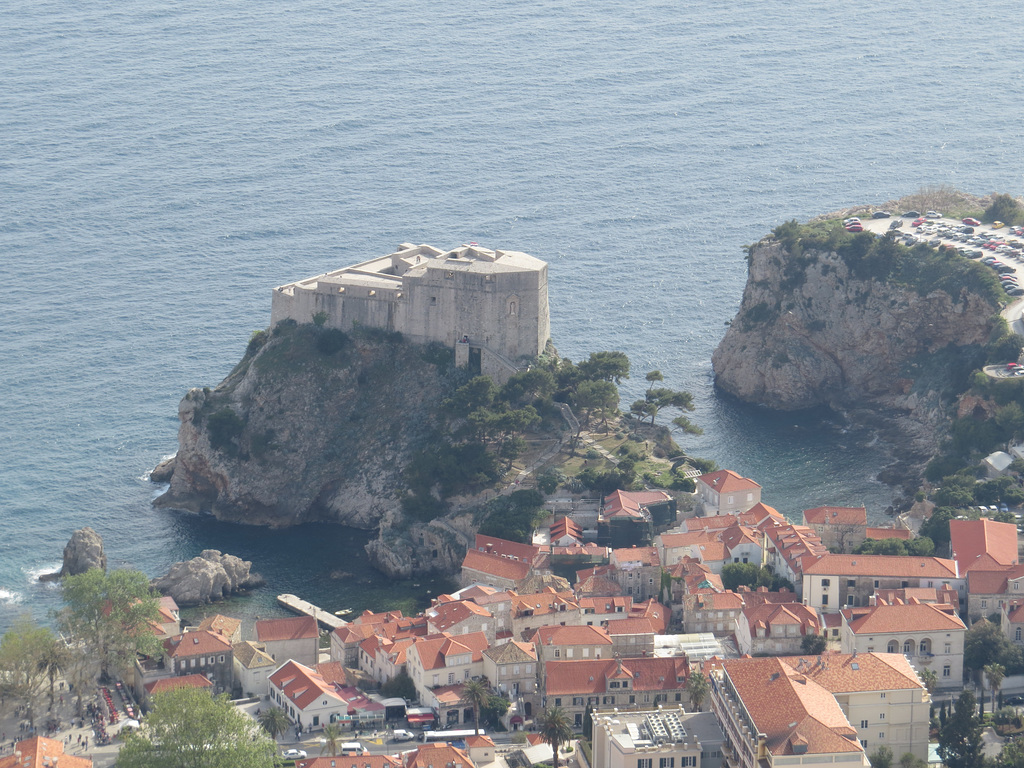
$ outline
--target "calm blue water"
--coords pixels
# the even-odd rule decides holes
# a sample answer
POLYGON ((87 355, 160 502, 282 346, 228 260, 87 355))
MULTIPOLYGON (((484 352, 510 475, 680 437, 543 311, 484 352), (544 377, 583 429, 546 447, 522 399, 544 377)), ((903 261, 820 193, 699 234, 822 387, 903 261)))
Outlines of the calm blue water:
MULTIPOLYGON (((877 514, 892 494, 872 479, 886 459, 867 436, 737 406, 713 395, 709 359, 740 299, 746 271, 741 247, 782 221, 946 184, 977 192, 1024 192, 1024 146, 1016 2, 997 0, 974 9, 967 29, 960 6, 939 4, 911 15, 876 0, 852 6, 796 0, 787 3, 534 0, 440 3, 421 0, 133 2, 8 0, 0 6, 0 387, 0 630, 24 609, 42 618, 56 605, 56 589, 33 584, 34 575, 55 566, 71 530, 89 523, 103 535, 111 562, 158 573, 209 546, 253 559, 277 592, 296 591, 329 607, 381 605, 407 588, 421 598, 432 585, 391 585, 369 571, 370 584, 330 581, 331 569, 353 570, 365 536, 323 527, 272 534, 153 510, 145 472, 176 447, 176 404, 188 387, 216 384, 238 361, 251 330, 268 325, 270 287, 389 251, 404 240, 449 247, 468 241, 523 250, 550 261, 553 336, 561 352, 574 359, 598 349, 623 349, 638 371, 623 399, 632 402, 648 369, 662 369, 670 386, 693 390, 705 435, 685 447, 758 479, 766 501, 793 515, 808 506, 865 502, 877 514)), ((245 604, 250 611, 271 610, 262 599, 245 604)))

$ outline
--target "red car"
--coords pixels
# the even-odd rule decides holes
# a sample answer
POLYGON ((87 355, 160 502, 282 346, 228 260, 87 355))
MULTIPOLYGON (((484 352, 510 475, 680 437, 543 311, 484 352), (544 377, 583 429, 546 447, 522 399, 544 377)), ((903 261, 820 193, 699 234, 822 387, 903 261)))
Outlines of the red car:
POLYGON ((854 233, 859 233, 864 231, 862 224, 858 222, 854 222, 844 228, 849 232, 854 233))
POLYGON ((971 217, 967 217, 962 220, 962 224, 970 226, 975 227, 982 225, 980 221, 976 219, 971 217))
POLYGON ((912 224, 913 227, 918 227, 925 223, 927 220, 923 218, 919 218, 915 220, 914 220, 912 224))

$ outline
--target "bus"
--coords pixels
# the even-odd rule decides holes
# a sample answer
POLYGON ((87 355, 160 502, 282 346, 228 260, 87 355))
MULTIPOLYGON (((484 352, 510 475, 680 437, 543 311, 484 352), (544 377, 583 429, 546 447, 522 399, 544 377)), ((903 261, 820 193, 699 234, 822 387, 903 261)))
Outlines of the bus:
MULTIPOLYGON (((428 730, 423 732, 420 737, 420 740, 425 743, 433 743, 463 741, 475 735, 476 731, 472 729, 464 730, 452 730, 434 731, 428 730)), ((485 731, 481 728, 479 735, 485 735, 485 731)))

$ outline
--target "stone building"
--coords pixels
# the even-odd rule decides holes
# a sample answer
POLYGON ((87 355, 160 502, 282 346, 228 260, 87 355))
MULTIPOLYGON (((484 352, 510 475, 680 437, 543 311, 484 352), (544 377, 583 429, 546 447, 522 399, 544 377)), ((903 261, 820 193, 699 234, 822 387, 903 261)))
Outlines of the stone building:
POLYGON ((631 712, 615 711, 602 711, 594 714, 593 768, 634 768, 639 765, 663 768, 719 768, 722 764, 722 749, 724 736, 712 713, 686 713, 682 707, 664 707, 631 712))
POLYGON ((321 312, 326 326, 347 331, 358 325, 402 333, 405 338, 418 343, 438 342, 455 350, 457 363, 501 381, 511 375, 519 358, 535 358, 544 350, 550 335, 546 263, 522 252, 490 250, 470 244, 445 252, 431 246, 403 243, 395 253, 273 289, 271 325, 287 318, 309 324, 321 312))

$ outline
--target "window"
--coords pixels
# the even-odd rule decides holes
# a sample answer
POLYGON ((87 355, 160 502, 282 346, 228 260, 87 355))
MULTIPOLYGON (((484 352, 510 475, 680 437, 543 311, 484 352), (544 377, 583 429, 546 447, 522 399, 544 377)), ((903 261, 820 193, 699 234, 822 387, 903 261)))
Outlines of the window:
POLYGON ((573 705, 578 706, 582 706, 584 703, 584 698, 582 697, 573 697, 573 705))
POLYGON ((574 724, 576 729, 582 729, 583 721, 583 713, 576 713, 574 717, 574 724))
POLYGON ((823 578, 821 583, 823 588, 827 588, 830 587, 830 579, 825 578, 824 580, 823 578))
POLYGON ((906 655, 913 655, 914 645, 912 640, 909 639, 904 642, 903 649, 903 653, 906 655))
POLYGON ((635 695, 630 695, 629 698, 629 704, 634 704, 636 703, 636 699, 635 695))
POLYGON ((854 579, 848 579, 847 582, 847 587, 849 588, 853 588, 857 585, 854 579))
POLYGON ((880 739, 884 739, 885 737, 885 732, 879 732, 879 734, 878 735, 880 739))
POLYGON ((1022 631, 1021 627, 1017 627, 1015 630, 1015 640, 1019 642, 1021 641, 1022 637, 1022 631))
POLYGON ((951 650, 951 644, 949 643, 945 643, 944 646, 944 653, 949 655, 952 651, 951 650))
POLYGON ((562 702, 561 698, 556 697, 554 701, 555 701, 555 706, 559 708, 562 704, 560 703, 562 702))
POLYGON ((987 600, 983 599, 981 601, 981 607, 983 608, 987 608, 987 600))
POLYGON ((638 758, 637 761, 637 768, 652 768, 653 761, 652 758, 638 758))
POLYGON ((890 653, 898 653, 898 640, 892 640, 888 643, 887 650, 890 653))
POLYGON ((683 768, 696 768, 697 764, 697 756, 682 756, 680 759, 680 763, 683 768))
POLYGON ((219 661, 220 663, 224 663, 225 659, 224 655, 220 655, 222 656, 219 656, 219 661))
POLYGON ((455 680, 455 674, 453 673, 449 673, 448 676, 448 683, 449 685, 454 684, 455 680))
POLYGON ((557 647, 554 651, 554 657, 557 658, 555 659, 560 658, 560 649, 557 649, 557 647))
POLYGON ((602 703, 606 705, 614 705, 615 701, 615 696, 604 696, 602 703))
POLYGON ((884 712, 880 712, 879 714, 879 718, 880 720, 884 720, 885 718, 885 714, 884 712))
POLYGON ((861 720, 860 723, 860 729, 864 729, 868 728, 868 724, 869 725, 867 720, 861 720))
POLYGON ((945 678, 949 678, 951 675, 951 668, 948 664, 943 667, 943 671, 942 676, 945 678))
POLYGON ((861 743, 862 747, 866 749, 868 745, 868 741, 866 740, 861 740, 861 743))
POLYGON ((874 580, 874 588, 879 588, 879 584, 880 584, 879 580, 874 580))
POLYGON ((675 764, 675 760, 674 757, 662 757, 659 761, 659 768, 674 768, 675 764))
POLYGON ((826 594, 822 596, 822 606, 828 606, 829 602, 829 595, 826 594))
POLYGON ((884 699, 886 698, 886 694, 885 692, 881 692, 880 694, 880 698, 884 699))

